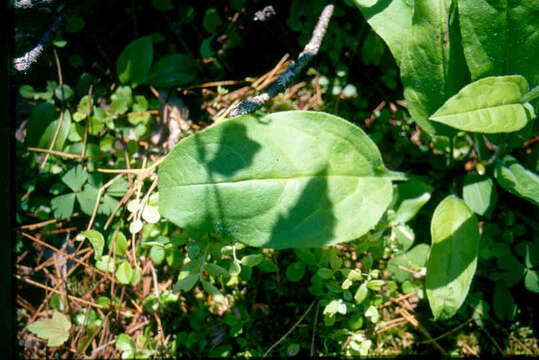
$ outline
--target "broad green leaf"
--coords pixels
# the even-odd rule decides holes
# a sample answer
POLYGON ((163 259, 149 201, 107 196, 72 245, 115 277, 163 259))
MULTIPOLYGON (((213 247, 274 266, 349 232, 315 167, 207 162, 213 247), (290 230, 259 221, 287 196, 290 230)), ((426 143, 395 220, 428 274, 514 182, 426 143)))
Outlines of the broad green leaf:
POLYGON ((80 234, 90 241, 94 249, 95 256, 96 258, 100 258, 102 256, 105 242, 104 239, 103 235, 99 232, 95 230, 86 230, 80 234))
POLYGON ((503 158, 503 162, 499 162, 496 167, 495 176, 501 187, 513 194, 529 201, 536 205, 539 205, 539 176, 523 167, 511 156, 508 155, 503 158))
POLYGON ((497 200, 497 192, 492 179, 488 177, 479 175, 476 173, 468 173, 464 179, 463 192, 463 199, 469 208, 479 215, 484 215, 488 216, 494 208, 497 200))
POLYGON ((54 311, 52 318, 39 320, 31 324, 27 328, 28 330, 40 338, 48 340, 48 347, 54 347, 61 346, 69 337, 69 331, 71 327, 71 322, 67 316, 57 311, 54 311))
POLYGON ((537 36, 537 30, 539 26, 539 3, 535 0, 509 1, 475 0, 458 0, 458 8, 461 24, 461 31, 465 57, 473 79, 496 75, 522 74, 534 88, 539 83, 539 42, 537 36))
POLYGON ((463 87, 469 80, 469 74, 467 70, 462 49, 460 35, 458 28, 458 15, 454 5, 457 3, 449 0, 415 0, 414 5, 411 33, 402 34, 402 39, 405 43, 406 49, 400 65, 401 77, 404 88, 404 93, 410 113, 422 129, 432 136, 452 136, 456 131, 443 124, 433 122, 428 119, 445 101, 463 87))
POLYGON ((430 306, 435 319, 447 319, 453 316, 464 302, 470 286, 476 268, 479 242, 479 232, 478 221, 474 214, 463 201, 454 196, 447 196, 435 209, 431 223, 432 246, 427 264, 426 291, 430 306))
POLYGON ((411 279, 413 274, 409 271, 404 270, 407 269, 413 271, 418 271, 425 266, 429 252, 430 246, 426 244, 419 244, 407 252, 396 256, 390 260, 389 260, 387 269, 397 281, 402 282, 411 279))
POLYGON ((306 267, 305 263, 301 262, 297 262, 291 263, 287 268, 285 274, 287 279, 292 282, 296 282, 300 281, 303 277, 305 273, 306 267))
POLYGON ((197 74, 197 65, 194 59, 190 56, 182 54, 173 54, 164 57, 156 63, 148 76, 148 79, 151 84, 158 87, 169 87, 183 85, 187 84, 194 80, 197 74))
POLYGON ((150 250, 150 257, 152 261, 155 265, 159 265, 165 260, 166 252, 164 248, 159 246, 153 246, 150 250))
POLYGON ((512 294, 502 282, 496 282, 494 290, 493 309, 495 314, 500 320, 505 321, 512 321, 516 314, 516 306, 512 294))
POLYGON ((124 48, 117 61, 116 66, 119 80, 123 84, 129 83, 133 88, 144 82, 145 78, 149 71, 153 60, 153 48, 151 36, 146 36, 133 41, 124 48))
POLYGON ((129 284, 131 281, 133 274, 133 270, 130 265, 127 261, 123 261, 118 267, 115 274, 116 278, 120 283, 125 284, 129 284))
POLYGON ((414 180, 410 180, 406 182, 397 184, 397 189, 398 199, 395 207, 396 211, 391 220, 391 224, 404 224, 413 218, 417 213, 430 199, 433 188, 429 185, 419 181, 414 180))
POLYGON ((376 324, 379 318, 379 314, 377 309, 375 306, 371 305, 371 307, 370 305, 365 313, 365 317, 369 318, 370 321, 376 324))
POLYGON ((250 245, 276 248, 321 247, 357 238, 373 228, 387 208, 392 198, 391 180, 399 177, 386 169, 376 146, 361 129, 340 118, 324 113, 291 111, 271 114, 260 118, 250 115, 246 115, 223 121, 180 142, 169 154, 159 168, 159 210, 161 215, 181 227, 218 234, 238 240, 250 245))
POLYGON ((34 94, 36 93, 33 87, 29 85, 22 85, 19 89, 19 94, 24 98, 29 99, 33 98, 34 94))
POLYGON ((77 166, 72 168, 62 177, 62 181, 74 192, 79 192, 84 184, 85 184, 88 178, 88 174, 81 165, 77 165, 77 166))
POLYGON ((383 1, 377 0, 354 0, 354 2, 361 11, 363 15, 369 24, 380 37, 385 41, 397 63, 400 66, 405 50, 406 44, 405 40, 407 35, 411 33, 412 26, 413 2, 404 0, 383 1))
POLYGON ((528 85, 525 79, 519 75, 508 76, 490 77, 478 80, 466 86, 450 99, 429 118, 432 120, 465 131, 484 133, 512 132, 522 129, 530 119, 534 117, 533 110, 521 103, 520 99, 528 90, 528 85))
MULTIPOLYGON (((119 86, 111 97, 111 103, 110 110, 113 114, 120 115, 125 113, 131 105, 133 100, 132 97, 132 89, 128 86, 119 86)), ((104 109, 98 107, 94 107, 94 113, 96 117, 101 118, 105 121, 107 114, 104 109)))
POLYGON ((323 311, 323 315, 333 316, 338 313, 345 315, 347 311, 346 306, 342 299, 336 299, 338 300, 333 300, 328 303, 325 307, 323 311))
POLYGON ((210 295, 214 298, 223 298, 223 296, 217 288, 212 284, 209 281, 201 280, 202 285, 204 290, 210 295))
POLYGON ((294 252, 298 259, 305 263, 306 264, 311 265, 315 265, 316 263, 316 258, 314 254, 308 249, 298 248, 294 248, 294 252))
POLYGON ((392 226, 391 231, 391 239, 395 239, 400 246, 402 251, 407 251, 413 244, 415 240, 415 234, 412 228, 407 225, 401 224, 396 226, 392 226))
POLYGON ((69 194, 61 195, 56 197, 51 200, 51 207, 54 213, 54 217, 64 219, 71 216, 73 212, 76 196, 73 192, 69 194))

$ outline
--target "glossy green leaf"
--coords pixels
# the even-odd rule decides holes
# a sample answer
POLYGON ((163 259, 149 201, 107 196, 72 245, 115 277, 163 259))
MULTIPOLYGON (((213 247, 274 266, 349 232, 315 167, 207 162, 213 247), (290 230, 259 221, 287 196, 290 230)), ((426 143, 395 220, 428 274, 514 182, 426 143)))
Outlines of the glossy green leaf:
POLYGON ((105 242, 104 239, 103 235, 99 232, 95 230, 87 230, 79 234, 87 238, 92 245, 94 249, 95 256, 96 258, 100 258, 102 256, 105 242))
POLYGON ((520 103, 520 99, 528 90, 528 85, 525 79, 519 75, 508 76, 490 77, 478 80, 466 86, 450 99, 430 117, 431 120, 442 123, 460 130, 483 133, 490 133, 511 132, 519 130, 524 127, 529 120, 534 117, 533 110, 520 103))
POLYGON ((172 150, 159 168, 160 214, 181 227, 218 234, 236 239, 250 245, 276 248, 321 247, 357 238, 374 227, 390 203, 392 196, 391 179, 399 177, 385 169, 378 149, 363 131, 344 120, 325 113, 291 111, 271 114, 261 118, 246 115, 223 121, 182 141, 172 150))
POLYGON ((48 340, 48 347, 54 347, 61 346, 69 337, 69 331, 71 327, 71 322, 67 316, 55 310, 51 319, 44 319, 36 321, 27 327, 28 330, 40 338, 48 340))
POLYGON ((513 194, 529 201, 536 205, 539 205, 539 176, 525 168, 516 161, 516 159, 508 155, 503 158, 503 162, 499 162, 496 167, 495 176, 501 187, 513 194))
POLYGON ((149 71, 153 60, 153 48, 151 36, 146 36, 133 41, 124 48, 117 61, 116 65, 118 77, 122 84, 130 84, 134 87, 143 83, 145 78, 149 71))
POLYGON ((51 201, 51 207, 53 211, 56 218, 64 219, 70 217, 73 213, 76 196, 73 192, 69 194, 61 195, 53 198, 51 201))
POLYGON ((407 269, 413 271, 418 271, 425 266, 429 254, 430 246, 426 244, 419 244, 407 252, 396 256, 390 260, 389 260, 387 269, 398 282, 403 282, 412 278, 412 272, 404 270, 407 269))
POLYGON ((488 177, 479 175, 476 173, 468 173, 464 179, 463 192, 463 199, 469 208, 479 215, 489 215, 495 206, 497 198, 497 192, 492 179, 488 177))
POLYGON ((447 319, 453 316, 464 302, 470 286, 476 268, 479 242, 479 230, 477 218, 463 201, 453 196, 447 196, 435 209, 431 223, 432 246, 427 264, 426 291, 430 306, 435 319, 447 319))
POLYGON ((366 283, 364 283, 360 285, 356 292, 354 296, 354 299, 357 305, 361 303, 367 298, 369 291, 367 287, 366 283))
POLYGON ((412 228, 407 225, 399 224, 401 225, 392 226, 391 231, 391 238, 396 240, 397 244, 399 244, 402 251, 407 251, 413 244, 415 240, 415 234, 412 228))
POLYGON ((183 54, 173 54, 164 57, 157 62, 152 69, 148 77, 150 83, 158 87, 168 87, 184 85, 194 80, 197 74, 197 65, 194 59, 190 56, 183 54))
POLYGON ((539 84, 539 56, 539 42, 537 38, 537 30, 539 26, 539 3, 535 0, 509 1, 475 0, 458 0, 458 10, 460 15, 462 39, 465 57, 473 79, 478 79, 486 76, 520 74, 526 78, 532 87, 539 84))
POLYGON ((430 185, 424 183, 416 180, 409 180, 409 181, 397 184, 397 189, 398 199, 395 208, 396 209, 395 213, 391 219, 391 224, 403 224, 411 220, 424 205, 430 200, 433 189, 430 185))

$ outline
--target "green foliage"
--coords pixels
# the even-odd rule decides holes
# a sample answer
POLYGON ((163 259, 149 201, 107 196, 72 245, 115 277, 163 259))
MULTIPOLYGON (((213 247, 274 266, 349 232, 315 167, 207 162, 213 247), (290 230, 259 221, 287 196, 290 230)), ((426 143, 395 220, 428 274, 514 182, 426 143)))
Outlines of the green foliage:
POLYGON ((36 321, 28 326, 27 329, 38 337, 48 341, 47 345, 50 347, 54 347, 61 346, 68 338, 71 327, 71 323, 68 317, 55 310, 51 319, 44 319, 36 321))
POLYGON ((476 217, 463 201, 453 196, 448 196, 437 207, 433 215, 431 225, 432 246, 427 263, 426 292, 435 319, 447 319, 453 316, 464 302, 470 286, 477 264, 477 260, 479 240, 479 229, 476 217))
POLYGON ((495 133, 512 132, 522 129, 535 115, 530 104, 521 104, 520 100, 528 91, 528 84, 522 76, 504 76, 502 77, 490 77, 478 80, 466 86, 450 99, 430 117, 430 119, 464 131, 486 133, 495 133))
POLYGON ((244 116, 222 122, 181 142, 164 161, 159 170, 160 213, 181 227, 198 229, 234 238, 251 245, 278 248, 305 247, 319 247, 356 238, 373 227, 386 209, 391 199, 391 178, 398 177, 385 169, 377 148, 361 130, 336 117, 321 113, 295 112, 282 112, 259 119, 253 116, 244 116))
POLYGON ((123 84, 130 84, 133 88, 143 83, 150 69, 153 59, 153 50, 152 39, 150 36, 146 36, 133 41, 126 46, 119 57, 116 64, 116 68, 119 80, 123 84))

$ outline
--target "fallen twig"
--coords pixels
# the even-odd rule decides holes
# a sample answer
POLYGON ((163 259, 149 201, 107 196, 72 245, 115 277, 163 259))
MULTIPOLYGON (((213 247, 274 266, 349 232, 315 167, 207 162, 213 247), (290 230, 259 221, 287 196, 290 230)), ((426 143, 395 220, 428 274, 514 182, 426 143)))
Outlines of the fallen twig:
POLYGON ((274 83, 269 86, 265 92, 241 102, 229 113, 230 117, 251 113, 259 109, 265 103, 278 94, 286 89, 291 81, 318 52, 322 41, 324 37, 331 17, 334 9, 334 5, 327 5, 322 12, 315 28, 311 39, 305 47, 303 51, 299 54, 297 62, 292 61, 287 69, 274 83))

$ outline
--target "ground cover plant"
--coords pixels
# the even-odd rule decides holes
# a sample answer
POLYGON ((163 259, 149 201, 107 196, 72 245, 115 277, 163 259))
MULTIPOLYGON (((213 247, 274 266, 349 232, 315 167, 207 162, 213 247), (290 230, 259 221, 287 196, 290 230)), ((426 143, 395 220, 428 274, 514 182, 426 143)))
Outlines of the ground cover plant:
POLYGON ((539 6, 533 1, 495 3, 481 0, 345 1, 329 5, 323 1, 266 4, 262 1, 212 1, 203 7, 198 2, 157 0, 123 5, 86 1, 75 4, 17 2, 13 78, 16 101, 16 235, 14 241, 18 354, 25 357, 144 358, 167 356, 252 357, 310 355, 387 355, 440 353, 446 355, 539 354, 536 342, 539 245, 536 215, 539 195, 536 111, 539 103, 539 6), (44 20, 43 33, 36 33, 36 16, 44 20), (99 15, 106 11, 118 17, 112 22, 99 15))

